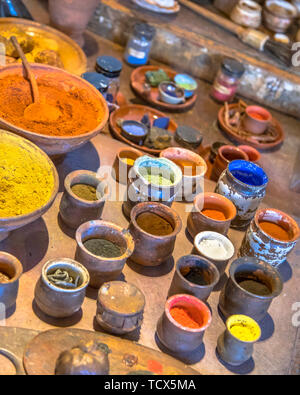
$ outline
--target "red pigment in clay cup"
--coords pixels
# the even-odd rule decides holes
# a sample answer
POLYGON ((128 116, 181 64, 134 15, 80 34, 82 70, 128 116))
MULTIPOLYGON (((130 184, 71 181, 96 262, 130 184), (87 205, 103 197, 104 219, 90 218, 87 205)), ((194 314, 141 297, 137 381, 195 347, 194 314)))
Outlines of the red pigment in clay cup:
POLYGON ((212 318, 211 313, 206 304, 194 296, 186 294, 178 294, 169 298, 166 303, 164 312, 158 322, 157 329, 157 335, 161 343, 170 350, 176 353, 193 351, 202 344, 205 330, 210 326, 212 318), (191 328, 183 326, 172 317, 170 312, 173 307, 184 308, 199 325, 199 328, 191 328))
POLYGON ((245 130, 253 134, 259 135, 265 132, 265 131, 268 127, 272 119, 272 117, 269 111, 268 111, 262 107, 258 106, 248 106, 245 111, 245 115, 243 121, 243 126, 245 130))

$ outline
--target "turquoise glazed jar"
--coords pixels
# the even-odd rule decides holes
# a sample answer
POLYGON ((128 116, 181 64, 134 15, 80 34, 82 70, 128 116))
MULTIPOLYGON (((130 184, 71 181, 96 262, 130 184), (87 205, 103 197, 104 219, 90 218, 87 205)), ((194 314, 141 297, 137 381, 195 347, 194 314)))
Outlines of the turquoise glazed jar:
POLYGON ((233 202, 237 210, 237 214, 231 223, 231 227, 236 228, 243 228, 247 227, 253 218, 259 206, 265 195, 268 178, 263 169, 257 165, 251 162, 243 160, 234 160, 228 164, 228 166, 225 171, 221 174, 216 187, 215 192, 220 194, 226 197, 233 202))

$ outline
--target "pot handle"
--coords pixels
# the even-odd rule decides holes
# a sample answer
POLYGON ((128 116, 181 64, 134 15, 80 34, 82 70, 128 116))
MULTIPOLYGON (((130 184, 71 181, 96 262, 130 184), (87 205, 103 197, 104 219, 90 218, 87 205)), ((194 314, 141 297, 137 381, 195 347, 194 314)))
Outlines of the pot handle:
POLYGON ((2 348, 0 348, 0 355, 2 355, 11 361, 14 366, 16 370, 16 375, 24 375, 24 371, 22 365, 19 360, 14 354, 7 350, 2 348))

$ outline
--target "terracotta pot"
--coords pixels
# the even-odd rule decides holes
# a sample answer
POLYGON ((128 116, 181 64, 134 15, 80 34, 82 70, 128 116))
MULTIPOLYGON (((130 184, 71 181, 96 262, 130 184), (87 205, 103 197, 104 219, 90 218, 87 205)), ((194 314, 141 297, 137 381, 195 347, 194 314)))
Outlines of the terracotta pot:
POLYGON ((155 202, 147 202, 136 205, 131 212, 131 221, 129 226, 129 230, 133 237, 135 244, 135 248, 130 260, 138 264, 145 266, 157 266, 161 264, 171 257, 174 249, 176 237, 182 227, 182 223, 178 214, 172 209, 162 204, 155 202), (171 234, 163 236, 156 236, 146 232, 137 224, 137 218, 141 213, 150 212, 158 215, 168 221, 173 228, 173 232, 171 234))
POLYGON ((142 323, 145 304, 145 296, 135 285, 120 281, 113 281, 103 284, 101 287, 98 294, 96 319, 99 325, 107 332, 119 335, 128 333, 133 331, 140 327, 142 323))
POLYGON ((268 177, 262 168, 252 162, 240 160, 237 160, 230 163, 227 168, 220 177, 216 187, 215 192, 224 196, 231 200, 237 209, 237 214, 231 223, 231 227, 240 229, 248 226, 254 216, 256 211, 264 197, 266 192, 266 188, 268 181, 268 177))
POLYGON ((66 223, 70 228, 77 229, 82 224, 91 220, 100 219, 102 214, 105 202, 108 198, 110 193, 109 186, 105 180, 98 177, 97 173, 85 170, 80 170, 70 173, 65 179, 64 185, 65 189, 60 204, 60 215, 64 223, 66 223), (95 201, 88 201, 80 198, 74 194, 71 188, 76 184, 85 184, 94 186, 99 194, 99 199, 95 201))
POLYGON ((199 233, 203 231, 208 230, 215 231, 222 234, 227 235, 231 222, 235 218, 236 214, 236 209, 233 203, 228 199, 222 195, 210 192, 208 192, 199 194, 195 197, 192 211, 189 213, 187 221, 187 229, 189 233, 193 238, 199 233), (205 209, 211 209, 221 211, 224 215, 226 219, 224 220, 218 220, 208 217, 201 212, 205 209))
POLYGON ((184 148, 175 147, 171 147, 164 150, 160 153, 160 157, 168 159, 172 161, 180 167, 183 175, 182 182, 181 197, 179 192, 175 200, 182 200, 187 202, 191 202, 198 193, 203 191, 204 187, 204 176, 207 170, 207 165, 203 158, 199 155, 192 151, 184 148), (192 173, 192 166, 197 166, 196 173, 194 176, 192 173), (185 161, 192 165, 184 165, 185 161))
POLYGON ((86 269, 80 264, 72 259, 64 258, 57 258, 47 262, 42 269, 42 273, 35 287, 35 301, 41 311, 50 316, 57 318, 62 318, 71 316, 77 312, 81 307, 84 300, 86 289, 89 283, 89 275, 86 269), (67 289, 61 288, 53 284, 48 280, 47 275, 54 273, 58 269, 66 269, 73 274, 80 277, 78 288, 67 289))
POLYGON ((86 0, 83 4, 81 0, 49 0, 50 24, 54 27, 68 35, 78 43, 81 47, 84 45, 84 41, 83 34, 91 17, 96 9, 97 5, 101 2, 98 0, 86 0))
POLYGON ((4 304, 6 311, 10 308, 15 305, 18 293, 19 285, 19 280, 23 272, 23 268, 22 265, 18 259, 12 255, 5 252, 0 252, 0 272, 6 275, 10 278, 8 282, 4 283, 0 283, 0 304, 4 304))
POLYGON ((207 259, 217 267, 220 276, 223 275, 229 262, 232 258, 235 252, 235 249, 231 241, 226 237, 220 233, 208 231, 204 231, 196 235, 194 242, 194 246, 197 254, 207 259), (224 247, 225 253, 225 257, 219 257, 213 254, 211 250, 202 246, 200 242, 204 240, 216 240, 224 247))
POLYGON ((126 198, 123 204, 123 211, 126 217, 130 219, 130 213, 133 207, 138 203, 152 201, 159 202, 170 207, 181 189, 182 181, 182 173, 180 168, 173 162, 164 158, 154 158, 146 155, 141 157, 140 157, 135 161, 134 165, 130 171, 126 198), (154 177, 160 174, 170 181, 170 185, 160 185, 154 181, 149 182, 146 177, 147 173, 154 177))
POLYGON ((214 162, 211 175, 211 180, 216 181, 218 181, 219 178, 222 173, 227 167, 230 162, 234 160, 238 160, 239 159, 248 161, 247 160, 249 159, 246 153, 244 152, 240 149, 234 146, 226 145, 225 146, 221 146, 218 151, 218 153, 214 162))
POLYGON ((203 338, 205 331, 211 323, 211 312, 204 302, 191 295, 183 294, 171 296, 167 301, 165 307, 164 312, 158 322, 157 327, 157 336, 162 344, 173 352, 177 353, 193 351, 203 343, 203 338), (192 329, 183 326, 172 318, 170 311, 173 307, 179 307, 184 308, 190 312, 201 325, 199 328, 192 329))
POLYGON ((121 159, 123 158, 127 158, 131 159, 135 161, 138 158, 144 155, 143 153, 133 148, 122 148, 118 150, 118 151, 113 164, 113 176, 116 180, 118 182, 127 185, 130 170, 133 166, 126 163, 121 159))
POLYGON ((277 270, 268 264, 252 257, 244 257, 236 260, 231 264, 229 271, 229 278, 225 286, 221 292, 219 302, 219 306, 221 311, 226 318, 235 314, 243 314, 248 316, 259 322, 265 317, 273 299, 281 293, 283 287, 283 283, 280 275, 277 270), (241 286, 241 284, 247 284, 246 281, 251 283, 246 290, 246 285, 241 286), (257 283, 254 294, 254 286, 250 287, 253 282, 257 283), (262 287, 268 291, 266 292, 261 292, 262 287))
POLYGON ((299 227, 295 220, 283 212, 273 209, 267 208, 269 209, 262 209, 258 210, 245 235, 239 252, 239 256, 253 256, 270 264, 275 267, 286 261, 288 255, 295 246, 300 233, 299 227), (286 240, 279 239, 272 236, 264 231, 261 226, 261 222, 270 222, 279 226, 287 232, 288 236, 286 240))
POLYGON ((175 271, 171 285, 168 293, 168 297, 178 294, 189 294, 194 296, 203 301, 207 300, 213 289, 218 282, 220 277, 217 269, 215 265, 208 260, 200 257, 196 255, 187 255, 180 258, 177 262, 175 271), (199 278, 201 272, 201 281, 203 281, 203 285, 199 285, 195 283, 190 281, 183 276, 188 273, 192 268, 197 268, 199 271, 199 278))
POLYGON ((272 119, 272 117, 269 111, 268 111, 262 107, 258 106, 248 106, 245 111, 245 115, 243 119, 243 125, 244 129, 250 133, 257 135, 259 135, 265 132, 265 131, 268 127, 272 119), (253 116, 254 113, 259 115, 261 119, 257 119, 259 118, 253 116))
POLYGON ((210 163, 212 163, 213 164, 215 160, 218 153, 219 148, 227 144, 222 142, 216 141, 218 142, 214 142, 211 146, 209 158, 210 163))
POLYGON ((254 162, 258 162, 261 156, 261 155, 258 150, 255 149, 255 148, 248 145, 240 145, 237 147, 247 154, 249 161, 254 162))
POLYGON ((106 282, 116 280, 120 275, 127 260, 131 255, 134 249, 134 242, 132 237, 129 232, 110 222, 105 221, 95 220, 83 224, 76 230, 76 238, 77 246, 75 259, 85 266, 89 273, 90 277, 90 286, 94 288, 100 288, 101 285, 106 282), (108 258, 95 255, 88 251, 83 244, 85 241, 92 238, 104 238, 120 246, 124 252, 120 257, 112 258, 108 258))
POLYGON ((238 366, 244 363, 249 360, 252 356, 255 343, 259 340, 261 335, 261 331, 260 327, 256 321, 247 316, 243 315, 233 315, 227 319, 226 324, 226 329, 224 333, 219 336, 217 344, 217 351, 222 360, 229 364, 234 366, 238 366), (238 326, 240 325, 243 327, 248 327, 253 335, 251 339, 246 340, 242 340, 236 336, 232 330, 233 326, 238 326))

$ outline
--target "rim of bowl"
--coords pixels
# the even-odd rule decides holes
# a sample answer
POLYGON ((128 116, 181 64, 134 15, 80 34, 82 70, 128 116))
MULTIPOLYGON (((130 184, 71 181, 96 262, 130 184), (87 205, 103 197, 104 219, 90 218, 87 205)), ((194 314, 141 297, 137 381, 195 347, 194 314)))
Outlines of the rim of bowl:
POLYGON ((237 211, 236 207, 232 202, 231 200, 224 196, 214 192, 204 192, 195 196, 194 201, 194 205, 197 209, 199 214, 200 214, 212 221, 216 223, 221 223, 229 221, 231 221, 236 217, 237 211), (203 196, 203 201, 205 200, 205 196, 210 196, 217 199, 221 200, 227 203, 233 209, 234 215, 233 215, 228 218, 224 220, 219 220, 212 218, 209 217, 203 214, 202 211, 205 208, 203 207, 201 211, 198 206, 198 201, 201 196, 203 196))
POLYGON ((235 248, 233 244, 230 239, 220 233, 212 231, 204 231, 197 234, 194 239, 194 245, 198 252, 209 260, 220 261, 231 260, 235 253, 235 248), (224 245, 228 246, 227 255, 224 259, 219 258, 215 258, 208 255, 204 252, 200 251, 199 246, 199 241, 204 240, 202 239, 206 237, 209 237, 208 240, 212 240, 218 239, 216 240, 221 240, 224 245), (229 249, 230 255, 228 252, 229 249))
POLYGON ((3 262, 4 264, 13 265, 15 266, 16 270, 16 271, 15 275, 6 282, 1 284, 0 282, 0 286, 2 285, 14 283, 15 281, 19 280, 19 279, 23 273, 23 267, 19 259, 17 258, 13 255, 9 253, 2 251, 0 251, 0 261, 3 256, 7 259, 8 262, 3 262))
POLYGON ((244 343, 249 343, 249 344, 257 342, 261 337, 261 328, 259 324, 252 318, 246 315, 242 314, 235 314, 228 317, 228 319, 226 321, 226 328, 230 334, 232 336, 236 339, 244 343), (239 339, 238 337, 232 334, 230 326, 230 325, 232 322, 231 321, 237 322, 235 320, 239 321, 238 320, 239 317, 244 320, 249 322, 258 329, 258 336, 253 340, 248 341, 239 339))
POLYGON ((241 185, 250 188, 248 187, 260 188, 264 187, 268 184, 269 180, 269 179, 266 173, 262 167, 255 163, 250 161, 242 160, 238 159, 230 162, 227 167, 227 170, 232 178, 238 183, 241 185), (262 178, 266 179, 265 180, 265 182, 259 185, 253 185, 245 183, 234 176, 231 172, 230 166, 234 165, 237 162, 241 162, 250 168, 254 166, 255 170, 260 169, 262 172, 262 178))
POLYGON ((221 146, 218 150, 218 153, 223 160, 227 163, 229 162, 229 163, 235 160, 243 160, 248 161, 248 159, 249 159, 247 154, 239 148, 235 146, 231 145, 223 145, 225 146, 221 146), (227 150, 228 148, 229 150, 237 153, 241 153, 241 156, 244 158, 230 160, 225 157, 223 153, 224 150, 227 150))
POLYGON ((266 10, 271 14, 283 19, 292 19, 296 17, 298 13, 297 9, 294 5, 283 0, 267 0, 265 3, 265 10, 266 10), (278 5, 279 4, 282 8, 289 9, 291 12, 292 10, 293 15, 283 16, 278 12, 274 11, 269 8, 270 5, 274 3, 278 5))

